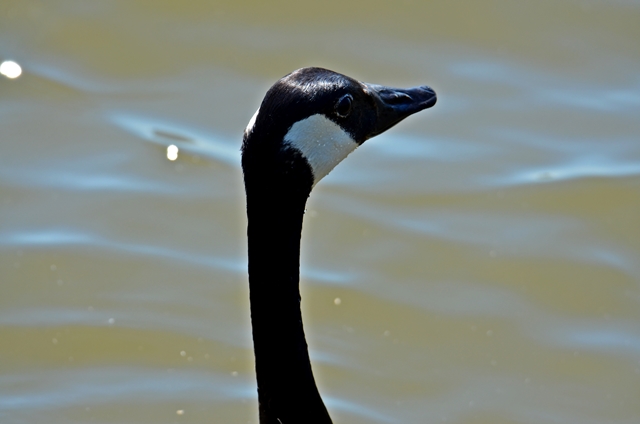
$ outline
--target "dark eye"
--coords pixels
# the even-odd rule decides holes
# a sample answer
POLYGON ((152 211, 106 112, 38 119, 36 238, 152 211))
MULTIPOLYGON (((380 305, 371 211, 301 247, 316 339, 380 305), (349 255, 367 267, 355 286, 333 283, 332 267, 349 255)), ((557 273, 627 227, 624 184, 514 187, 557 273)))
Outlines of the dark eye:
POLYGON ((349 93, 339 99, 335 106, 335 111, 338 116, 342 118, 346 117, 350 114, 352 106, 352 102, 353 98, 349 93))

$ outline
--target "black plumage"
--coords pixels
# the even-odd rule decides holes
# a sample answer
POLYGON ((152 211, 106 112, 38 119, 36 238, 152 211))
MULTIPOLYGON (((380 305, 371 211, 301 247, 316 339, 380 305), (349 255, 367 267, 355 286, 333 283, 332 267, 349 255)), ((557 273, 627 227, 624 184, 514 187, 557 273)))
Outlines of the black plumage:
POLYGON ((316 180, 312 165, 302 152, 284 141, 285 136, 294 124, 313 115, 320 114, 338 125, 359 145, 369 138, 381 133, 415 112, 433 106, 437 98, 431 88, 396 89, 363 83, 343 75, 321 68, 303 68, 283 77, 268 90, 253 124, 245 133, 242 148, 242 162, 247 200, 249 273, 251 312, 261 424, 324 424, 332 422, 317 389, 312 371, 301 318, 299 284, 300 239, 306 201, 316 180))

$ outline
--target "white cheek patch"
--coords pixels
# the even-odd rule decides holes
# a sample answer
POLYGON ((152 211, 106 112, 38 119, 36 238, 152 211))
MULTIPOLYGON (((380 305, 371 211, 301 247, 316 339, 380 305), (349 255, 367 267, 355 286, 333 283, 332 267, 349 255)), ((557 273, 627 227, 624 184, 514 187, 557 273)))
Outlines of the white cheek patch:
POLYGON ((301 152, 311 166, 314 176, 314 185, 330 172, 334 167, 359 146, 349 134, 338 125, 322 114, 316 114, 295 123, 284 137, 284 142, 301 152))
POLYGON ((252 131, 256 121, 257 117, 259 113, 260 109, 258 107, 258 109, 254 114, 250 120, 245 130, 245 134, 249 134, 252 131))

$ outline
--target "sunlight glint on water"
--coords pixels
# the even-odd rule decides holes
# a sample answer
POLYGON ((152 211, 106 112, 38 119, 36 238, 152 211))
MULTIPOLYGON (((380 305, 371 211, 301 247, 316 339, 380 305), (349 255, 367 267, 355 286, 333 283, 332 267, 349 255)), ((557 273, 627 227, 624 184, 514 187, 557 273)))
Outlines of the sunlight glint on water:
POLYGON ((5 61, 0 64, 0 73, 10 79, 14 79, 19 77, 22 73, 22 69, 21 69, 20 65, 13 61, 5 61))

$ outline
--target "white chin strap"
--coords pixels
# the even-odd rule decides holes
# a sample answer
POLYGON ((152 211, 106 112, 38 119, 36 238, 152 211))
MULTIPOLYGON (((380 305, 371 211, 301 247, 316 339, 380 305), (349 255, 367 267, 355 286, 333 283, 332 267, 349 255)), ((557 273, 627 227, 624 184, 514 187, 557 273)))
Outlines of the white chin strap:
MULTIPOLYGON (((296 149, 306 158, 312 168, 314 179, 314 186, 340 162, 359 146, 349 134, 338 125, 322 114, 316 114, 295 123, 284 137, 284 143, 296 149)), ((248 128, 252 126, 255 116, 248 128)))

